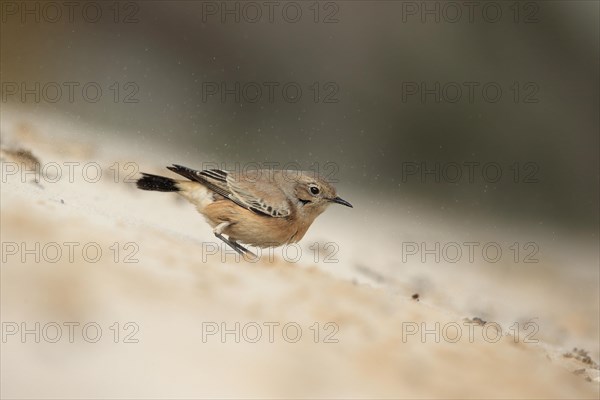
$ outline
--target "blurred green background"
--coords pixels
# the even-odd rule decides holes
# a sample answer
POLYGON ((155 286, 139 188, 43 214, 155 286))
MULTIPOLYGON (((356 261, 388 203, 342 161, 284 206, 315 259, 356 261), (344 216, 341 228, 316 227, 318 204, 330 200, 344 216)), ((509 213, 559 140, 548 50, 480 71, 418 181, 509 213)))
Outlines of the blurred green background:
POLYGON ((455 11, 442 2, 348 1, 326 2, 276 2, 271 22, 263 2, 256 3, 264 16, 254 23, 255 10, 240 2, 150 1, 117 3, 118 15, 113 2, 98 2, 103 14, 96 23, 82 17, 84 7, 93 18, 95 7, 79 1, 70 22, 64 8, 56 23, 49 21, 56 13, 39 2, 2 2, 1 55, 2 104, 37 112, 54 112, 82 123, 101 127, 115 137, 130 135, 140 142, 155 144, 158 155, 162 146, 181 148, 181 153, 198 160, 198 167, 207 162, 296 162, 306 169, 315 163, 336 162, 340 181, 372 199, 371 206, 390 201, 397 205, 399 213, 408 212, 408 199, 455 216, 483 220, 492 217, 598 235, 599 72, 599 3, 594 1, 495 2, 503 14, 493 23, 481 13, 488 2, 478 2, 471 19, 466 8, 457 3, 463 18, 451 23, 455 11), (84 101, 76 88, 73 103, 64 96, 55 103, 9 93, 12 83, 31 86, 53 82, 96 82, 104 91, 99 102, 84 101), (504 174, 498 182, 486 181, 477 167, 471 184, 466 166, 459 182, 407 174, 408 166, 462 165, 466 162, 497 163, 504 174), (272 102, 264 92, 258 101, 235 100, 233 96, 207 95, 206 88, 224 84, 230 89, 236 84, 277 82, 272 102), (462 87, 462 97, 455 102, 433 100, 435 95, 410 95, 406 90, 422 83, 431 90, 437 81, 448 90, 444 98, 454 97, 453 88, 462 87), (297 103, 284 99, 280 90, 287 82, 303 88, 297 103), (489 83, 503 91, 498 102, 487 101, 480 88, 489 83), (297 22, 285 21, 282 8, 299 6, 302 14, 297 22), (476 82, 473 101, 469 101, 466 82, 476 82), (422 6, 435 10, 422 18, 422 6), (222 7, 230 7, 235 13, 222 15, 222 7), (20 14, 26 6, 35 14, 20 14), (313 94, 318 86, 320 96, 316 102, 313 94), (40 22, 34 20, 38 3, 40 22), (535 180, 524 182, 526 175, 535 180))

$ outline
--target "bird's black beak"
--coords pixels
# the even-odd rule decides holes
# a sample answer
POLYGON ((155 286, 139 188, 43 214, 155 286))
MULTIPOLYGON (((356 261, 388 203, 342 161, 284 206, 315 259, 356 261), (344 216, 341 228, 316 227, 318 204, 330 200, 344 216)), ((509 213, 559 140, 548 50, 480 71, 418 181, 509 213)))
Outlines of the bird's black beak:
POLYGON ((331 199, 332 202, 343 205, 348 207, 353 208, 353 207, 350 203, 343 199, 339 197, 338 197, 331 199))

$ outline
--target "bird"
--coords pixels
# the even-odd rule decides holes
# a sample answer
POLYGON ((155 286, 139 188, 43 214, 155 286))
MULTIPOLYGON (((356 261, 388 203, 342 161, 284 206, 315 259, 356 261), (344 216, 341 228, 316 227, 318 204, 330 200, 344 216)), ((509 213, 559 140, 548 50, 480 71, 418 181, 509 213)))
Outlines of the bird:
POLYGON ((262 248, 282 246, 300 241, 316 218, 331 204, 338 204, 353 208, 349 202, 339 197, 334 186, 315 172, 290 170, 262 169, 231 171, 216 169, 195 170, 184 166, 174 164, 165 168, 187 179, 177 179, 141 172, 142 177, 136 181, 137 188, 149 191, 176 192, 192 203, 213 229, 214 235, 241 255, 255 255, 241 244, 262 248))

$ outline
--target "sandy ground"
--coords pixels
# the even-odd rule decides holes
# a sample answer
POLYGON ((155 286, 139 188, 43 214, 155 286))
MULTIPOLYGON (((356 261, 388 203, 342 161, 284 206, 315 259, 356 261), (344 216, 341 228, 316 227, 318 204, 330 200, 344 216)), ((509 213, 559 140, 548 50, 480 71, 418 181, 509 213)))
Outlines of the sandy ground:
POLYGON ((497 221, 476 229, 462 221, 447 221, 440 210, 430 211, 415 204, 375 203, 358 190, 341 185, 340 191, 356 208, 332 208, 317 220, 297 249, 277 250, 255 262, 246 262, 217 246, 208 226, 192 207, 171 194, 141 192, 128 181, 140 171, 165 173, 164 166, 174 162, 195 167, 206 154, 192 155, 147 141, 135 143, 68 121, 4 110, 2 120, 1 236, 2 246, 1 289, 1 394, 3 398, 412 398, 599 398, 599 298, 597 238, 575 237, 548 226, 517 227, 497 221), (507 247, 513 242, 525 243, 534 237, 539 248, 539 263, 485 262, 438 263, 416 257, 403 258, 399 243, 495 241, 507 247), (36 161, 42 162, 40 174, 24 174, 23 165, 36 161), (96 167, 103 175, 96 181, 96 167))

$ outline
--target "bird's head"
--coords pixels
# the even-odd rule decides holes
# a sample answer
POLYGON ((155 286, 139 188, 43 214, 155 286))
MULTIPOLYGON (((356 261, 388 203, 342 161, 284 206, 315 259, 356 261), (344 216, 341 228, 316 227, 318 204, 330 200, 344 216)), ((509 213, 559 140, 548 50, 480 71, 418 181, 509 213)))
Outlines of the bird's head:
POLYGON ((321 213, 332 203, 340 204, 352 208, 353 206, 348 202, 339 197, 334 186, 321 177, 313 173, 308 172, 304 172, 297 175, 295 186, 294 194, 301 208, 317 215, 321 213))

